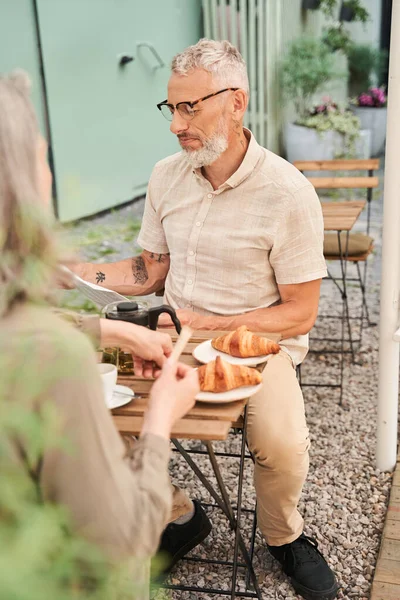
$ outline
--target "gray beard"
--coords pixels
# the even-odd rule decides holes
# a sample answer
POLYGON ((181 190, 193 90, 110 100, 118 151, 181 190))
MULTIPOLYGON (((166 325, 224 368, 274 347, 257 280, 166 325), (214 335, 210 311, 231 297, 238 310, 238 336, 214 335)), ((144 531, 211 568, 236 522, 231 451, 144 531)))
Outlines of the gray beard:
POLYGON ((199 168, 211 165, 213 163, 228 149, 228 135, 225 127, 221 126, 212 137, 203 141, 203 146, 197 150, 182 149, 184 157, 193 168, 199 168))

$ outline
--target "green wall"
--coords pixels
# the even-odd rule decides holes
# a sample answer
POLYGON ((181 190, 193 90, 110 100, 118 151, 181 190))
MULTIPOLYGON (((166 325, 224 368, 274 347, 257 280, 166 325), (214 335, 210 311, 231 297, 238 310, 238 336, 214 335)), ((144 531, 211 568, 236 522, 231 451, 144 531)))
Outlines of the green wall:
MULTIPOLYGON (((169 125, 156 108, 156 103, 165 99, 172 55, 201 38, 201 2, 195 0, 36 0, 47 90, 58 201, 58 213, 61 221, 69 221, 110 208, 140 195, 145 191, 150 174, 155 162, 179 149, 174 136, 169 131, 169 125), (164 63, 162 68, 148 46, 138 47, 140 41, 152 45, 164 63), (132 55, 135 60, 120 68, 119 59, 120 54, 132 55)), ((0 0, 0 69, 5 70, 21 66, 31 73, 35 86, 35 106, 41 111, 40 84, 32 5, 34 0, 0 0), (17 49, 20 39, 24 43, 17 49)))
POLYGON ((45 133, 44 121, 44 115, 40 74, 33 6, 32 0, 0 0, 0 73, 7 73, 18 68, 25 70, 30 74, 32 82, 32 99, 34 103, 42 132, 45 133))

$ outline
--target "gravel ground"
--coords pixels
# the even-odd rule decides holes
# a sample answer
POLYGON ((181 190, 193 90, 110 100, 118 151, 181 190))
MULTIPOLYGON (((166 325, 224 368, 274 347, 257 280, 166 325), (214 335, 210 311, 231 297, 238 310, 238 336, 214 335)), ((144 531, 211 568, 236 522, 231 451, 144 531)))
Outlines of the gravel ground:
MULTIPOLYGON (((343 395, 344 409, 338 405, 338 389, 305 387, 304 392, 307 417, 311 436, 310 471, 299 506, 306 523, 305 532, 318 540, 320 548, 337 574, 342 588, 338 598, 368 599, 381 538, 392 476, 375 469, 377 375, 378 357, 378 326, 365 329, 355 365, 346 357, 343 395)), ((138 250, 135 241, 143 209, 143 200, 117 211, 77 224, 70 230, 84 257, 98 262, 126 257, 138 250)), ((255 549, 255 569, 264 599, 291 600, 297 598, 277 563, 270 557, 261 536, 257 533, 255 549)), ((227 569, 182 560, 171 575, 171 582, 228 589, 230 581, 227 569)), ((373 322, 378 320, 381 241, 382 197, 378 192, 373 203, 371 232, 375 240, 375 253, 369 259, 368 300, 373 322)), ((233 552, 233 537, 225 519, 219 509, 207 508, 213 527, 212 533, 193 553, 199 557, 230 558, 233 552)), ((321 350, 307 357, 302 369, 302 382, 338 383, 338 355, 327 354, 321 350)), ((175 482, 181 485, 194 497, 210 502, 210 497, 178 454, 174 454, 171 463, 171 474, 175 482)), ((331 281, 323 281, 319 315, 340 313, 340 298, 331 281)), ((236 459, 220 458, 223 476, 233 499, 237 484, 238 465, 236 459)), ((324 338, 338 335, 339 321, 320 318, 312 336, 324 338)), ((246 464, 242 506, 252 509, 255 499, 252 481, 252 464, 246 464)), ((214 444, 218 450, 240 451, 240 435, 231 434, 227 442, 214 444)), ((357 288, 350 286, 351 314, 358 314, 360 300, 357 288)), ((173 592, 172 597, 181 600, 212 597, 208 594, 173 592)), ((67 292, 63 301, 68 305, 88 309, 77 296, 67 292)), ((207 460, 200 456, 196 460, 203 471, 211 476, 211 470, 207 460)), ((249 537, 252 523, 247 512, 244 519, 244 534, 249 537)), ((243 573, 239 568, 239 589, 243 589, 243 573)), ((199 443, 186 442, 186 446, 200 447, 199 443)), ((364 225, 362 220, 357 226, 361 231, 364 225)), ((311 348, 320 350, 315 341, 311 348)), ((355 321, 353 334, 357 334, 355 321)), ((220 594, 216 598, 227 597, 220 594)))

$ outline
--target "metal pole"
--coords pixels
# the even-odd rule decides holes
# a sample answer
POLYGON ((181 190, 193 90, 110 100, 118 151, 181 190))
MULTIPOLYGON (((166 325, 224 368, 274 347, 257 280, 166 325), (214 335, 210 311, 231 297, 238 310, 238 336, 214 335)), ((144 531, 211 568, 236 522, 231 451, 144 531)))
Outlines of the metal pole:
POLYGON ((399 345, 393 338, 398 322, 400 278, 400 171, 398 163, 398 146, 400 138, 400 117, 399 113, 400 97, 400 0, 393 0, 391 40, 389 71, 389 90, 384 191, 383 238, 380 307, 378 408, 377 449, 377 467, 382 470, 392 470, 396 464, 397 436, 399 357, 399 345))

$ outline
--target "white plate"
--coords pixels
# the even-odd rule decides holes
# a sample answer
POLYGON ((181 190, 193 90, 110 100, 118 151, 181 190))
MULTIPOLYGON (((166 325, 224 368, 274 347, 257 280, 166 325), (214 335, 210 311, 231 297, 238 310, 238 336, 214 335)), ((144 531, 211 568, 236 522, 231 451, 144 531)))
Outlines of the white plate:
POLYGON ((196 400, 203 402, 222 403, 227 403, 250 397, 257 393, 262 387, 262 383, 252 386, 246 386, 220 393, 205 392, 201 392, 196 396, 196 400))
POLYGON ((131 401, 135 394, 129 387, 121 385, 117 385, 116 384, 111 403, 107 405, 110 410, 123 406, 127 404, 131 401))
POLYGON ((255 366, 267 361, 270 355, 271 354, 254 357, 245 358, 235 357, 215 349, 211 346, 211 340, 206 340, 206 341, 197 346, 193 351, 193 355, 200 363, 206 364, 211 361, 215 360, 218 355, 224 360, 232 364, 238 364, 248 366, 255 366))

